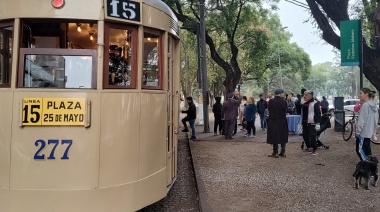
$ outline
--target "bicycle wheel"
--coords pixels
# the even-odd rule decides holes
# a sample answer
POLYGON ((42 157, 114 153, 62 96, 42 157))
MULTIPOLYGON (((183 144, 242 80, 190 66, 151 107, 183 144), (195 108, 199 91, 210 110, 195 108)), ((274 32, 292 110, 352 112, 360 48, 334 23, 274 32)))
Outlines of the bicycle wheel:
POLYGON ((353 132, 353 123, 349 121, 345 123, 344 126, 343 133, 343 137, 344 141, 348 141, 352 136, 353 132))

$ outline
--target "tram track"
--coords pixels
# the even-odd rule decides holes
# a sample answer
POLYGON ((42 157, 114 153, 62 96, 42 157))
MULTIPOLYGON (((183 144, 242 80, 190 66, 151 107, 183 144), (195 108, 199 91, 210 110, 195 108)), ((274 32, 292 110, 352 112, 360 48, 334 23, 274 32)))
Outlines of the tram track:
POLYGON ((179 136, 177 153, 178 157, 177 166, 177 178, 174 184, 166 197, 159 201, 140 210, 140 212, 165 212, 192 211, 196 212, 201 211, 200 206, 200 200, 196 178, 195 173, 193 160, 191 155, 190 144, 185 134, 180 134, 179 136))

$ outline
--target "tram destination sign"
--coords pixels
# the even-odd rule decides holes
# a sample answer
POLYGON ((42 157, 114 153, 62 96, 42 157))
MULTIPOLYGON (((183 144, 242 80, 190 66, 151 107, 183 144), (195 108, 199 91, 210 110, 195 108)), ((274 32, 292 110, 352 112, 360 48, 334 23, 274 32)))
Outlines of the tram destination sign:
POLYGON ((140 2, 131 1, 125 0, 107 0, 107 16, 126 20, 140 22, 141 20, 140 6, 140 2))
POLYGON ((66 125, 75 126, 85 126, 86 102, 87 102, 85 98, 22 98, 22 126, 68 126, 66 125))

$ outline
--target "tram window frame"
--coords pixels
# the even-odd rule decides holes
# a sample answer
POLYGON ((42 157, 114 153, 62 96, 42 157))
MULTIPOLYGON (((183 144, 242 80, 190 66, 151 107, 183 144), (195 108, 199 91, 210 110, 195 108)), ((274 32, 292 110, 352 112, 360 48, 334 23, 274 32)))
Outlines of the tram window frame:
POLYGON ((137 85, 136 81, 138 73, 137 69, 138 59, 138 27, 129 25, 121 24, 117 23, 105 22, 104 27, 104 39, 105 43, 104 48, 104 53, 103 76, 103 89, 136 89, 137 85), (123 30, 127 30, 131 32, 131 40, 130 45, 131 53, 130 57, 131 69, 130 76, 131 74, 130 85, 114 85, 110 84, 109 80, 110 56, 109 47, 114 44, 110 40, 110 31, 114 29, 123 30))
MULTIPOLYGON (((142 89, 158 90, 162 90, 163 88, 163 78, 164 80, 163 73, 164 68, 163 63, 163 56, 165 55, 163 51, 164 39, 163 32, 161 31, 149 28, 144 28, 143 37, 143 39, 145 39, 145 35, 148 35, 157 36, 158 42, 157 47, 158 45, 158 57, 157 62, 158 74, 157 72, 158 78, 158 85, 156 86, 144 85, 144 61, 142 61, 143 62, 142 67, 141 84, 142 89)), ((144 60, 145 50, 145 41, 143 42, 142 53, 142 59, 144 60)))
POLYGON ((19 55, 19 60, 18 83, 18 88, 37 88, 42 89, 46 88, 51 89, 79 89, 75 88, 68 87, 70 88, 48 87, 25 87, 24 75, 25 73, 25 59, 26 55, 39 55, 60 56, 58 55, 65 56, 80 56, 91 57, 92 61, 91 60, 92 65, 91 70, 91 88, 78 88, 81 89, 96 89, 97 80, 97 51, 92 49, 66 49, 46 48, 20 48, 19 55))
MULTIPOLYGON (((7 21, 3 22, 0 22, 0 30, 2 29, 11 27, 12 31, 11 36, 7 39, 11 39, 10 40, 9 42, 4 42, 4 46, 5 45, 7 44, 7 48, 3 48, 0 45, 0 60, 4 60, 2 58, 8 57, 8 63, 5 62, 3 63, 0 62, 0 72, 0 77, 2 78, 0 81, 0 88, 9 88, 11 85, 12 65, 13 42, 14 32, 14 22, 12 21, 7 21), (7 68, 9 70, 4 70, 7 68), (5 81, 3 84, 3 80, 5 81)), ((4 61, 6 60, 5 58, 4 61)))

